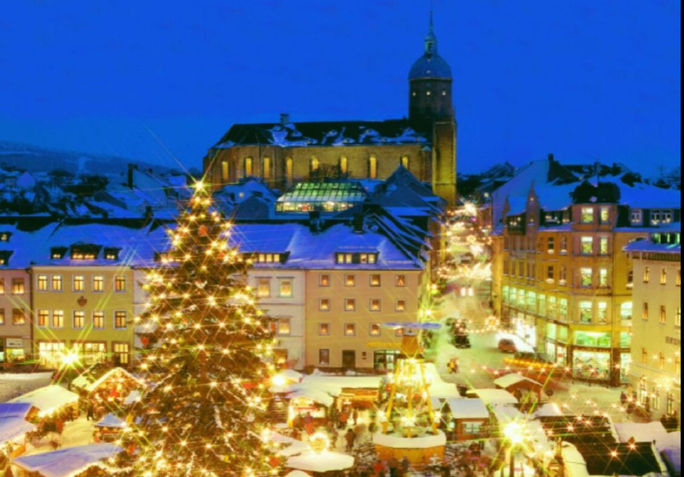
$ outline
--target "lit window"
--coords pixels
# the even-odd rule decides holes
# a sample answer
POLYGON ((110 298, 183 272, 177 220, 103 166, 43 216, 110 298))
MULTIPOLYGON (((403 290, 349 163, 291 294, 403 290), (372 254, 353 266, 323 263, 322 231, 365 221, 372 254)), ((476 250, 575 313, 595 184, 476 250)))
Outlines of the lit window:
POLYGON ((129 362, 129 343, 113 343, 112 350, 113 352, 115 365, 127 365, 129 362))
POLYGON ((24 325, 26 322, 26 315, 25 310, 24 310, 20 308, 13 308, 12 317, 12 321, 13 325, 24 325))
POLYGON ((319 286, 323 287, 327 287, 330 286, 330 276, 327 274, 321 274, 319 277, 319 286))
POLYGON ((592 207, 582 207, 581 210, 581 223, 584 224, 592 224, 594 221, 594 208, 592 207))
POLYGON ((593 237, 589 236, 582 236, 581 239, 581 254, 585 255, 589 255, 593 254, 593 237))
POLYGON ((608 255, 609 251, 608 250, 608 238, 606 237, 600 237, 599 240, 599 254, 602 255, 608 255))
POLYGON ((349 299, 345 299, 345 311, 355 311, 355 299, 347 298, 349 299))
POLYGON ((43 328, 48 326, 49 318, 49 311, 44 309, 40 309, 37 313, 37 326, 43 328))
POLYGON ((546 281, 550 283, 553 283, 554 279, 554 267, 552 266, 547 266, 547 274, 546 281))
POLYGON ((94 329, 104 329, 105 327, 105 313, 102 311, 94 311, 92 316, 93 326, 94 329))
POLYGON ((330 303, 329 299, 325 298, 324 299, 320 299, 319 304, 319 311, 329 311, 330 309, 330 303))
POLYGON ((319 326, 319 335, 326 336, 328 336, 330 331, 330 328, 328 323, 320 323, 319 326))
POLYGON ((126 289, 126 278, 122 276, 116 276, 115 279, 114 283, 115 287, 115 291, 120 292, 124 292, 126 289))
POLYGON ((665 285, 667 282, 667 272, 665 268, 663 268, 661 269, 660 280, 660 284, 665 285))
POLYGON ((380 287, 381 285, 381 276, 378 274, 371 274, 370 277, 370 286, 373 287, 380 287))
POLYGON ((666 322, 666 307, 663 305, 661 305, 660 308, 659 321, 661 324, 665 324, 666 322))
POLYGON ((257 282, 257 297, 261 298, 270 297, 271 293, 270 292, 270 279, 266 278, 259 278, 257 282))
POLYGON ((279 279, 279 289, 280 297, 283 297, 288 298, 293 296, 292 281, 292 279, 279 279))
POLYGON ((312 157, 310 161, 310 173, 312 173, 318 170, 320 165, 319 161, 316 157, 312 157))
POLYGON ((560 253, 567 253, 567 250, 568 240, 567 236, 562 236, 561 238, 560 249, 560 253))
POLYGON ((406 308, 406 304, 405 300, 397 300, 395 306, 395 311, 400 312, 406 311, 405 310, 406 308))
POLYGON ((680 328, 681 326, 681 307, 676 308, 676 312, 674 324, 675 328, 680 328))
POLYGON ((62 291, 63 287, 62 275, 53 275, 52 278, 52 290, 55 291, 62 291))
POLYGON ((648 320, 649 316, 648 302, 644 302, 642 305, 642 319, 647 320, 648 320))
POLYGON ((555 238, 553 237, 548 237, 547 240, 547 253, 552 254, 555 252, 555 238))
POLYGON ((119 328, 119 329, 128 327, 127 326, 127 313, 124 311, 115 311, 114 314, 114 328, 119 328))
POLYGON ((0 325, 4 325, 5 323, 5 310, 4 308, 0 308, 0 325))
POLYGON ((605 206, 601 207, 600 208, 600 223, 603 224, 609 224, 610 222, 610 211, 609 207, 605 206))
POLYGON ((646 266, 644 267, 643 276, 643 281, 644 283, 648 283, 650 279, 650 270, 648 266, 646 266))
POLYGON ((580 286, 583 287, 591 287, 592 285, 592 269, 587 267, 582 267, 584 268, 580 268, 580 286))
POLYGON ((369 334, 371 336, 376 336, 376 337, 381 335, 381 329, 379 324, 375 323, 371 323, 370 325, 369 334))
POLYGON ((608 287, 608 270, 605 268, 600 268, 599 271, 599 287, 608 287))
POLYGON ((580 301, 578 305, 579 305, 579 319, 580 323, 592 323, 592 301, 580 301))
POLYGON ((598 302, 597 307, 597 320, 599 324, 604 324, 608 322, 608 312, 607 303, 605 302, 598 302))
POLYGON ((93 277, 93 291, 96 292, 100 292, 104 291, 104 277, 99 275, 93 277))
POLYGON ((80 310, 73 312, 73 320, 72 327, 75 329, 80 329, 85 327, 85 312, 80 310))
POLYGON ((677 272, 675 280, 675 285, 677 286, 681 286, 681 269, 678 269, 677 272))
POLYGON ((268 157, 264 157, 263 160, 263 178, 268 179, 271 177, 271 159, 268 157))
POLYGON ((375 156, 370 156, 369 160, 368 161, 368 177, 372 179, 378 178, 377 177, 377 160, 375 156))
POLYGON ((627 273, 627 278, 626 287, 628 288, 632 288, 633 286, 633 278, 634 274, 633 270, 629 270, 627 273))
POLYGON ((253 159, 250 157, 246 157, 244 160, 244 175, 247 176, 252 176, 253 174, 253 159))
POLYGON ((407 169, 409 169, 409 158, 407 155, 403 155, 401 158, 400 162, 403 167, 407 169))
POLYGON ((355 336, 355 324, 350 323, 346 323, 344 327, 344 335, 347 336, 355 336))
POLYGON ((346 275, 345 278, 345 286, 346 286, 350 287, 355 286, 355 275, 346 275))
POLYGON ((402 274, 400 274, 395 276, 395 286, 401 287, 406 286, 406 276, 402 274))
POLYGON ((371 299, 370 301, 370 305, 369 307, 370 311, 380 311, 381 309, 381 300, 379 299, 371 299))
POLYGON ((5 287, 4 278, 0 278, 0 295, 3 295, 5 292, 5 287))
POLYGON ((82 275, 77 275, 73 277, 73 291, 81 291, 81 292, 85 290, 85 277, 82 275))
POLYGON ((285 336, 290 335, 291 331, 290 323, 290 319, 288 318, 281 318, 279 319, 278 320, 278 325, 277 334, 283 336, 285 336))
POLYGON ((12 292, 14 295, 23 294, 25 293, 25 282, 23 278, 13 278, 12 281, 12 292))
POLYGON ((642 223, 642 211, 640 210, 632 210, 630 216, 630 221, 632 225, 641 225, 642 223))
POLYGON ((63 328, 64 326, 64 314, 63 310, 54 310, 52 313, 52 328, 63 328))
POLYGON ((329 354, 329 349, 319 349, 319 365, 329 365, 329 358, 330 352, 329 354))

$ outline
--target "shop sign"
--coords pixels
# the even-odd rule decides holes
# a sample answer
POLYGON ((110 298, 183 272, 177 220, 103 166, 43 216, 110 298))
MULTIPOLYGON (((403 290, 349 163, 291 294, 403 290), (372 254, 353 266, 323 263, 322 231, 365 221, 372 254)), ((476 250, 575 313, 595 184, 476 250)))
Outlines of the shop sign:
POLYGON ((23 339, 21 338, 6 338, 6 348, 23 348, 23 339))
POLYGON ((400 349, 401 345, 401 343, 399 342, 381 341, 370 341, 366 343, 366 346, 372 348, 395 349, 400 349))

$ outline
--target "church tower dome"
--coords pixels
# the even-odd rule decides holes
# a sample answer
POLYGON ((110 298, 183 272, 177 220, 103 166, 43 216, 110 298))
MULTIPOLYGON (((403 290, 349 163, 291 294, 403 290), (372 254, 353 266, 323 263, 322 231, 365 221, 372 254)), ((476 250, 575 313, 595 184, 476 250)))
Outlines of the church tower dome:
POLYGON ((452 94, 452 79, 451 70, 448 64, 437 52, 437 39, 434 33, 432 10, 430 16, 429 30, 424 41, 424 53, 414 63, 409 72, 409 121, 417 128, 421 130, 428 130, 433 121, 453 117, 452 94))

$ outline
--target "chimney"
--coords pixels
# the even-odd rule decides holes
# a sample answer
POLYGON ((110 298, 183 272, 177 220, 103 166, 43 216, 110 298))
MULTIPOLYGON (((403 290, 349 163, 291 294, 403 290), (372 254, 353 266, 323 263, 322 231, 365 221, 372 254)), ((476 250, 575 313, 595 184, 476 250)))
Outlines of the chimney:
POLYGON ((290 123, 290 117, 289 113, 280 113, 280 123, 283 127, 284 126, 290 123))
POLYGON ((320 232, 321 228, 320 211, 314 210, 309 212, 309 227, 311 232, 314 233, 320 232))

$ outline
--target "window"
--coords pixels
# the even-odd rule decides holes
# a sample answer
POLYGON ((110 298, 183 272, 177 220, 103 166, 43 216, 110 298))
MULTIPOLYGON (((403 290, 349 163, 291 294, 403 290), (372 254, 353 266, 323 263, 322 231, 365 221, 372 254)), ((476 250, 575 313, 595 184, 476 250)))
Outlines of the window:
POLYGON ((404 274, 400 274, 395 276, 395 286, 400 287, 406 286, 406 277, 404 274))
POLYGON ((660 284, 664 286, 667 282, 667 272, 665 268, 661 268, 660 280, 660 284))
POLYGON ((288 278, 279 279, 279 296, 282 297, 289 298, 293 296, 292 279, 288 278))
POLYGON ((271 296, 270 289, 270 278, 257 278, 257 297, 262 298, 269 297, 271 296))
POLYGON ((252 176, 253 174, 253 161, 252 157, 246 157, 244 160, 244 176, 252 176))
POLYGON ((221 164, 221 178, 223 182, 228 181, 229 177, 229 166, 228 161, 222 161, 221 164))
POLYGON ((633 270, 629 270, 627 273, 627 278, 626 287, 629 288, 633 288, 633 282, 634 274, 633 270))
POLYGON ((38 348, 39 360, 44 364, 50 365, 54 365, 60 362, 60 359, 64 352, 66 348, 64 342, 56 342, 38 342, 38 348))
POLYGON ((43 328, 48 326, 49 316, 49 311, 45 309, 41 309, 37 311, 37 326, 43 328))
POLYGON ((405 300, 397 300, 395 304, 395 311, 400 312, 401 312, 405 311, 406 307, 406 305, 405 300))
POLYGON ((116 276, 114 280, 114 288, 116 292, 122 292, 126 291, 126 278, 123 276, 116 276))
POLYGON ((129 362, 129 343, 113 343, 113 352, 115 365, 127 365, 129 362))
POLYGON ((592 268, 587 267, 584 267, 580 268, 580 286, 583 287, 591 287, 592 285, 592 268))
POLYGON ((341 156, 339 162, 339 167, 340 171, 342 174, 346 174, 348 170, 348 160, 346 156, 341 156))
POLYGON ((328 323, 320 323, 319 326, 319 335, 324 336, 328 336, 330 333, 330 328, 328 323))
POLYGON ((330 276, 327 274, 320 274, 319 277, 319 286, 323 287, 327 287, 330 286, 330 276))
POLYGON ((409 169, 409 158, 407 155, 403 155, 401 158, 400 162, 403 167, 407 169, 409 169))
POLYGON ((345 299, 345 311, 355 311, 355 299, 347 298, 349 299, 345 299))
POLYGON ((320 165, 319 161, 316 157, 312 157, 310 160, 310 173, 312 173, 318 170, 320 165))
POLYGON ((644 349, 642 346, 641 357, 641 362, 645 364, 647 364, 648 360, 648 352, 645 347, 644 349))
POLYGON ((319 365, 323 365, 325 366, 329 365, 329 358, 330 352, 329 354, 329 349, 319 349, 319 357, 318 362, 319 360, 319 365))
POLYGON ((632 314, 633 306, 631 301, 627 302, 623 302, 620 306, 620 312, 621 320, 631 320, 632 318, 632 314))
POLYGON ((675 285, 677 286, 681 286, 681 269, 678 269, 677 272, 675 280, 675 285))
POLYGON ((20 308, 13 308, 12 315, 12 321, 13 325, 23 325, 26 323, 26 319, 25 310, 24 310, 20 308))
POLYGON ((62 276, 60 275, 53 275, 52 278, 52 290, 55 291, 62 291, 63 287, 63 283, 62 276))
POLYGON ((102 311, 94 311, 92 317, 93 325, 93 329, 104 329, 105 327, 105 313, 102 311))
POLYGON ((97 363, 106 361, 106 343, 102 342, 79 342, 75 343, 75 347, 82 358, 84 364, 91 365, 97 363))
POLYGON ((597 303, 597 322, 600 324, 604 324, 608 323, 608 312, 607 303, 602 301, 597 303))
POLYGON ((581 239, 581 244, 580 253, 583 255, 589 255, 593 254, 593 237, 589 236, 582 236, 581 239))
POLYGON ((559 315, 561 319, 567 320, 568 314, 568 300, 565 298, 559 298, 558 301, 558 305, 559 315))
POLYGON ((659 319, 659 323, 661 324, 665 324, 666 322, 666 307, 663 305, 661 305, 660 308, 659 319))
POLYGON ((277 321, 277 335, 282 336, 289 336, 291 332, 291 328, 290 319, 288 318, 279 318, 277 321))
POLYGON ((370 299, 369 310, 372 311, 380 311, 381 309, 381 300, 379 299, 370 299))
POLYGON ((115 311, 114 314, 114 328, 120 329, 128 327, 127 326, 127 315, 126 311, 115 311))
POLYGON ((581 213, 580 222, 583 224, 592 224, 594 221, 594 208, 592 207, 582 207, 581 209, 581 213))
POLYGON ((644 302, 642 306, 642 319, 647 320, 648 320, 649 316, 648 303, 646 302, 644 302))
POLYGON ((599 219, 601 224, 609 224, 610 222, 610 211, 609 207, 605 206, 601 207, 600 208, 600 215, 599 219))
POLYGON ((640 210, 632 210, 630 214, 630 221, 632 225, 641 225, 642 223, 642 211, 640 210))
POLYGON ((670 223, 672 220, 672 210, 654 209, 650 213, 650 219, 651 225, 657 225, 661 223, 670 223))
POLYGON ((22 278, 12 278, 12 294, 16 295, 25 293, 25 280, 22 278))
POLYGON ((271 176, 271 161, 270 157, 264 157, 263 160, 263 173, 262 177, 268 180, 271 176))
POLYGON ((608 287, 608 270, 605 268, 600 268, 599 271, 599 287, 608 287))
POLYGON ((287 157, 286 160, 286 179, 288 183, 292 183, 293 179, 293 160, 291 157, 287 157))
POLYGON ((567 253, 568 240, 567 236, 563 236, 561 237, 560 248, 560 253, 567 253))
POLYGON ((93 291, 96 292, 100 292, 104 291, 104 277, 99 275, 93 277, 93 291))
POLYGON ((351 287, 355 286, 355 275, 346 275, 345 278, 345 286, 351 287))
POLYGON ((72 327, 75 329, 81 329, 85 327, 85 312, 80 310, 78 310, 73 312, 73 316, 72 327))
POLYGON ((672 415, 675 411, 675 403, 674 394, 671 392, 667 392, 666 397, 666 412, 668 415, 672 415))
POLYGON ((381 331, 380 324, 376 323, 371 323, 370 326, 369 331, 369 335, 372 336, 376 337, 381 335, 381 331))
POLYGON ((368 177, 372 179, 378 178, 377 177, 377 161, 376 157, 371 155, 369 158, 368 163, 368 177))
POLYGON ((537 298, 538 302, 538 312, 540 316, 546 316, 546 295, 542 294, 539 294, 537 298))
POLYGON ((0 295, 3 295, 5 293, 4 278, 0 278, 0 295))
POLYGON ((481 430, 482 422, 462 421, 462 433, 470 435, 476 435, 480 434, 481 430))
POLYGON ((554 253, 555 249, 555 238, 553 237, 548 237, 547 240, 547 253, 552 254, 554 253))
POLYGON ((326 298, 322 298, 324 299, 320 299, 319 304, 319 311, 329 311, 330 309, 330 300, 326 298))
POLYGON ((72 289, 76 292, 83 292, 85 289, 85 277, 82 275, 75 275, 73 278, 72 289))
POLYGON ((344 335, 347 336, 355 336, 355 324, 351 323, 348 323, 344 325, 344 335))
POLYGON ((380 287, 381 285, 381 276, 378 274, 371 274, 370 277, 370 286, 373 287, 380 287))
POLYGON ((402 337, 403 335, 403 328, 399 327, 394 330, 394 333, 396 337, 402 337))
POLYGON ((658 365, 659 369, 664 369, 665 365, 665 356, 663 352, 659 352, 658 355, 658 365))
POLYGON ((602 255, 608 255, 608 238, 606 237, 600 237, 599 240, 599 254, 602 255))
POLYGON ((53 310, 52 315, 52 328, 63 328, 64 326, 64 314, 63 310, 53 310))
POLYGON ((678 307, 676 310, 674 325, 676 329, 681 327, 681 307, 678 307))
POLYGON ((0 308, 0 325, 4 325, 5 323, 5 310, 4 308, 0 308))
POLYGON ((592 301, 579 301, 579 319, 580 323, 592 323, 592 301))
POLYGON ((644 283, 648 283, 650 279, 650 270, 648 266, 646 266, 644 267, 643 276, 643 281, 644 283))

